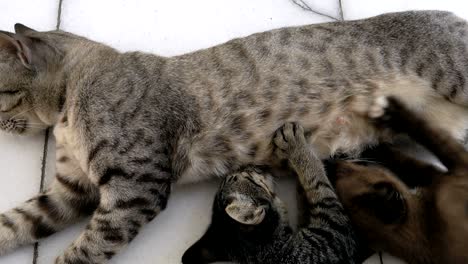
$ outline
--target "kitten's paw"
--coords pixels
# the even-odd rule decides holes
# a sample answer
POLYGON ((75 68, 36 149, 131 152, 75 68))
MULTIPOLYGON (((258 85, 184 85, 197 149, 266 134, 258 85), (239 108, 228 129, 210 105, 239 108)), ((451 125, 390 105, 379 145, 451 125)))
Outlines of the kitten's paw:
POLYGON ((287 123, 276 131, 273 139, 273 143, 275 147, 275 153, 280 159, 284 159, 289 157, 292 151, 294 151, 297 147, 306 145, 306 140, 304 134, 304 130, 302 126, 297 123, 287 123))
POLYGON ((385 114, 386 108, 388 107, 389 103, 387 97, 383 96, 380 96, 376 98, 370 108, 368 114, 369 117, 375 119, 381 117, 385 114))
POLYGON ((383 99, 377 99, 374 106, 375 110, 379 107, 376 106, 378 104, 381 106, 379 111, 375 111, 374 116, 371 115, 371 112, 369 112, 369 116, 373 121, 373 123, 379 127, 384 128, 391 128, 396 129, 398 126, 398 120, 402 119, 401 116, 408 112, 405 107, 403 103, 398 99, 394 97, 388 97, 383 99), (377 115, 376 112, 380 112, 377 115))

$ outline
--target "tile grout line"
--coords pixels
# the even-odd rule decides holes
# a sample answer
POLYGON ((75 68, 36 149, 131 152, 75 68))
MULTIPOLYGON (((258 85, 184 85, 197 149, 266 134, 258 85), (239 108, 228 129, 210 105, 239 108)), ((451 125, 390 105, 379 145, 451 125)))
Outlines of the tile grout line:
POLYGON ((379 252, 379 255, 380 263, 383 264, 382 252, 379 252))
MULTIPOLYGON (((41 171, 41 177, 39 189, 40 194, 43 190, 44 186, 45 172, 46 167, 48 150, 49 132, 49 127, 45 132, 44 141, 41 171)), ((37 241, 34 245, 33 256, 33 260, 32 264, 37 264, 38 255, 39 251, 39 244, 37 241)))
POLYGON ((46 164, 47 160, 48 149, 48 145, 50 130, 48 127, 45 132, 44 142, 43 157, 41 170, 41 174, 40 189, 39 191, 42 192, 44 188, 44 184, 46 164))
POLYGON ((338 0, 339 6, 339 12, 340 10, 339 14, 342 21, 346 20, 344 18, 344 13, 343 9, 342 0, 338 0))
POLYGON ((63 0, 59 0, 58 7, 57 17, 56 30, 60 30, 61 22, 62 10, 63 0))
MULTIPOLYGON (((48 145, 50 133, 50 129, 45 130, 44 144, 43 155, 41 173, 41 177, 39 189, 39 193, 43 191, 44 187, 45 176, 46 172, 45 173, 47 163, 48 145)), ((56 21, 56 30, 59 30, 61 25, 61 18, 62 12, 63 0, 59 0, 58 5, 56 21)), ((39 242, 34 243, 33 258, 32 264, 37 264, 39 255, 39 242)))

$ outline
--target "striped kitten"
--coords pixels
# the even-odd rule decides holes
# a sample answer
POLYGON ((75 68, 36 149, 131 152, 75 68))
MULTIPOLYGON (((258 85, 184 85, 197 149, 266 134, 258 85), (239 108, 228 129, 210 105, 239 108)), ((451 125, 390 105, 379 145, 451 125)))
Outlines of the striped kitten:
POLYGON ((357 249, 358 243, 350 224, 337 197, 326 176, 321 162, 306 142, 303 128, 296 124, 288 123, 276 132, 274 139, 277 157, 287 158, 291 167, 297 174, 305 195, 308 218, 301 222, 306 223, 298 232, 294 233, 290 227, 288 222, 285 208, 279 198, 275 195, 271 176, 257 167, 249 167, 226 177, 222 183, 214 201, 213 208, 212 222, 203 237, 186 251, 182 259, 183 264, 196 264, 220 261, 234 261, 239 263, 286 264, 319 263, 357 263, 359 258, 357 249))
POLYGON ((448 170, 443 171, 432 165, 416 159, 388 145, 380 146, 369 153, 382 164, 342 161, 332 162, 325 167, 335 188, 356 229, 374 249, 386 251, 412 264, 438 264, 442 263, 459 264, 468 264, 468 155, 463 146, 444 131, 435 127, 396 99, 390 98, 383 115, 377 118, 378 123, 399 133, 405 133, 435 154, 448 170), (411 187, 417 187, 415 194, 411 187))

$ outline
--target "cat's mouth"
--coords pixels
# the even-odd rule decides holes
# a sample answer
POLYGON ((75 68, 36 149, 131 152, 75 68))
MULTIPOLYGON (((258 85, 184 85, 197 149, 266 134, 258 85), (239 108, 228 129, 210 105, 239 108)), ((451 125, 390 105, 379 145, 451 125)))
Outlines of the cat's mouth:
POLYGON ((27 120, 25 119, 8 119, 4 120, 1 120, 0 123, 0 129, 6 132, 11 133, 18 134, 22 134, 26 131, 27 125, 27 120))

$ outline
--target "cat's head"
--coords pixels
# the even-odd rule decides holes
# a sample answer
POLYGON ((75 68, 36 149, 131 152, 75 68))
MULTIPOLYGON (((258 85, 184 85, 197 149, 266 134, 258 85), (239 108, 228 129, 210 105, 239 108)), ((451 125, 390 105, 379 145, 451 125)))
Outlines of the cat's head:
POLYGON ((219 261, 231 261, 240 258, 246 257, 245 247, 252 249, 252 245, 258 245, 272 239, 271 237, 276 229, 277 229, 282 218, 287 218, 286 213, 282 211, 283 205, 274 192, 274 185, 272 176, 265 170, 259 167, 250 166, 239 171, 226 176, 222 182, 215 197, 212 219, 210 226, 202 238, 189 248, 185 253, 182 260, 183 264, 208 263, 219 261))
POLYGON ((233 224, 239 224, 239 226, 256 226, 262 223, 268 212, 275 209, 275 201, 277 197, 274 191, 274 185, 272 176, 264 169, 254 166, 249 166, 239 171, 229 175, 222 182, 215 199, 215 212, 223 215, 227 218, 231 219, 233 224))
POLYGON ((370 231, 370 229, 377 230, 387 227, 395 227, 403 223, 407 217, 408 211, 407 191, 405 187, 396 177, 393 173, 386 169, 373 163, 336 160, 325 162, 328 177, 334 186, 343 205, 350 215, 350 217, 358 229, 370 231))
POLYGON ((0 31, 0 130, 16 134, 28 134, 43 130, 52 124, 58 115, 64 102, 65 92, 63 70, 63 60, 66 53, 64 46, 65 40, 76 38, 74 35, 60 31, 40 32, 34 30, 20 24, 15 24, 15 33, 0 31))

